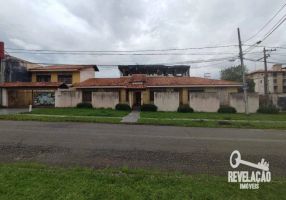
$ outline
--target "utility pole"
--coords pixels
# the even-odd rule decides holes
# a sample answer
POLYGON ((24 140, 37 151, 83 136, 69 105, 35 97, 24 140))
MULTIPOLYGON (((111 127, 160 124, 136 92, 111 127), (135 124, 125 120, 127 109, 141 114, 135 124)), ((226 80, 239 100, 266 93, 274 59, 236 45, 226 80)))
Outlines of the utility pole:
POLYGON ((245 75, 245 69, 243 57, 242 45, 241 41, 240 30, 241 29, 237 28, 238 35, 239 47, 239 54, 241 65, 242 70, 243 84, 244 99, 245 107, 245 114, 249 115, 248 110, 248 102, 247 91, 247 87, 245 75))
POLYGON ((264 60, 264 93, 267 97, 268 95, 268 89, 269 91, 268 86, 268 76, 267 63, 267 59, 266 50, 264 46, 263 50, 264 60))
POLYGON ((276 49, 271 49, 267 50, 264 46, 263 51, 264 67, 264 94, 268 97, 269 92, 268 79, 268 75, 267 62, 267 58, 271 56, 270 55, 266 53, 269 51, 276 51, 276 49))

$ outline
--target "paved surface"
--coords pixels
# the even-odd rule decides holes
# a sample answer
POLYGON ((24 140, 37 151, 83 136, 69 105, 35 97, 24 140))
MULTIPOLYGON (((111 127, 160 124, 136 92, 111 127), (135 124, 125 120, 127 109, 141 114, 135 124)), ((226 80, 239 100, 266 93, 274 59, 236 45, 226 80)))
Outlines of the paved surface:
POLYGON ((135 110, 134 110, 127 115, 128 116, 123 117, 121 122, 126 123, 135 123, 139 120, 140 116, 140 112, 135 110))
MULTIPOLYGON (((229 163, 229 157, 231 152, 236 149, 241 151, 242 159, 253 162, 258 162, 263 158, 269 161, 272 177, 279 176, 286 176, 286 131, 264 130, 193 128, 182 127, 162 126, 148 126, 142 125, 70 123, 29 122, 15 121, 0 121, 0 162, 10 162, 22 160, 29 161, 37 161, 45 163, 67 166, 76 165, 90 166, 100 168, 109 166, 116 167, 123 167, 121 166, 152 168, 170 170, 180 170, 189 173, 199 173, 214 174, 226 176, 228 170, 231 170, 229 163)), ((241 166, 237 169, 244 169, 241 166)))
POLYGON ((22 108, 18 108, 20 109, 16 108, 10 108, 8 109, 4 108, 0 108, 0 115, 15 114, 23 112, 28 112, 29 109, 27 108, 28 109, 22 108))

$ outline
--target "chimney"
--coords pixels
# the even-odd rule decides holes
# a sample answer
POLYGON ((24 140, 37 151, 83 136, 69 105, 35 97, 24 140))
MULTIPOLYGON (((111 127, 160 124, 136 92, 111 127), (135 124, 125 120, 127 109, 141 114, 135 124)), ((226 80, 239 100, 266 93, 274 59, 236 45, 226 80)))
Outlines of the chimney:
POLYGON ((4 42, 1 42, 0 40, 0 60, 5 58, 4 49, 4 42))
POLYGON ((274 64, 272 68, 273 71, 281 71, 282 69, 282 64, 274 64))

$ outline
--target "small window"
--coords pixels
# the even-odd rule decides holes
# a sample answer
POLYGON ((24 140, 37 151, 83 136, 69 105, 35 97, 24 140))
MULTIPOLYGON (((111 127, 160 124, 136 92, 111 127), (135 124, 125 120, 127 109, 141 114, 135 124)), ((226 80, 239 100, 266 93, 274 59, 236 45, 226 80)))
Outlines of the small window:
POLYGON ((36 81, 39 82, 51 82, 51 76, 46 74, 40 74, 42 75, 37 75, 36 77, 36 81))
POLYGON ((277 76, 277 72, 274 72, 273 75, 275 78, 277 76))
POLYGON ((82 96, 82 102, 87 103, 91 103, 92 101, 92 92, 90 91, 83 91, 82 96))
POLYGON ((72 84, 72 74, 59 74, 58 77, 58 82, 61 82, 67 84, 72 84))

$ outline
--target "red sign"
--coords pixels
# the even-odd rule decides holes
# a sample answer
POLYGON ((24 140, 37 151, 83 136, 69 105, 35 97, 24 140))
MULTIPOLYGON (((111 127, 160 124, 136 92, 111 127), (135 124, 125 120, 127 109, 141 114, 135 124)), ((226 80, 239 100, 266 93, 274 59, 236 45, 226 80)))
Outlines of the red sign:
POLYGON ((5 57, 4 52, 4 42, 0 42, 0 59, 4 59, 4 55, 5 57))

